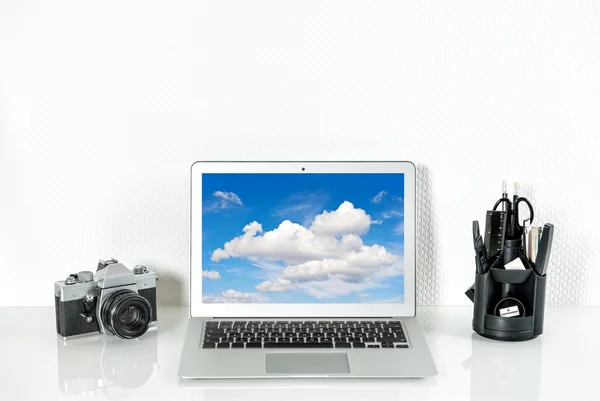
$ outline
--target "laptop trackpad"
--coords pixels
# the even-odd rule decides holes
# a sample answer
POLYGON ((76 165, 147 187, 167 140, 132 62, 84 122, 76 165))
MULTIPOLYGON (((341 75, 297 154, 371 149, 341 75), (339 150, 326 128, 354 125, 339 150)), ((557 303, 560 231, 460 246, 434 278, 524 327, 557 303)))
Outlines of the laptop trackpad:
POLYGON ((349 367, 346 353, 339 352, 337 353, 266 353, 266 373, 271 374, 314 374, 349 373, 349 367))

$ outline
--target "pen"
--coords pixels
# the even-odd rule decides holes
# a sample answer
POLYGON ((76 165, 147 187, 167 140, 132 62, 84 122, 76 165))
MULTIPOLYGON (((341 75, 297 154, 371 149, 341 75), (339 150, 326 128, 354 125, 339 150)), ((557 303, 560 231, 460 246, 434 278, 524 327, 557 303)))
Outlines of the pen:
POLYGON ((518 214, 518 203, 517 203, 519 196, 518 194, 519 190, 519 183, 515 181, 514 185, 513 202, 513 208, 511 218, 511 237, 516 237, 518 234, 518 221, 519 223, 518 214))
MULTIPOLYGON (((507 187, 507 182, 508 181, 504 180, 502 182, 502 198, 508 198, 507 187)), ((502 211, 506 211, 506 208, 504 203, 502 203, 502 211)))

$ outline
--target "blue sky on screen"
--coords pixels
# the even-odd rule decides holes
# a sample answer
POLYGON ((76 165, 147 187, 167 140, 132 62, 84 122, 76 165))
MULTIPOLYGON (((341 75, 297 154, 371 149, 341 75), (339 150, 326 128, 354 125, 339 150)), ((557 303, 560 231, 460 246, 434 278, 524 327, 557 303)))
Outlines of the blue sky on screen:
POLYGON ((203 221, 202 225, 203 303, 364 303, 403 302, 404 290, 404 206, 404 176, 400 174, 202 174, 203 221))

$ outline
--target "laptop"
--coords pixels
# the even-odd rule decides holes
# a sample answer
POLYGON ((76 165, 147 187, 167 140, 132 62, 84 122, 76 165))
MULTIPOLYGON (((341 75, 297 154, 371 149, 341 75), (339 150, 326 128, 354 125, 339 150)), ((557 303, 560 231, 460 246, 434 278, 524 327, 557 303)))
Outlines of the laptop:
POLYGON ((396 378, 433 376, 437 372, 427 344, 415 318, 415 166, 409 162, 195 162, 191 168, 190 243, 190 316, 180 360, 179 373, 180 378, 396 378))

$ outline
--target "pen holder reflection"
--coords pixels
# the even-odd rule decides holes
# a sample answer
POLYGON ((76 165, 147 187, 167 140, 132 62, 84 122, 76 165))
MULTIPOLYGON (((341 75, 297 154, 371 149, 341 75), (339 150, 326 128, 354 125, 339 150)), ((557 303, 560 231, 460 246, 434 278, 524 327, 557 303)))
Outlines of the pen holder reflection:
POLYGON ((101 388, 106 397, 111 399, 122 398, 134 392, 136 388, 145 384, 156 372, 158 367, 157 358, 157 334, 154 330, 137 339, 125 340, 112 336, 97 336, 66 341, 57 338, 57 355, 59 387, 63 393, 71 395, 93 395, 101 388))
POLYGON ((464 368, 470 368, 470 397, 471 401, 480 400, 492 401, 517 399, 522 400, 539 400, 542 342, 536 342, 524 344, 512 344, 489 341, 474 334, 471 339, 472 349, 471 357, 463 363, 464 368))

